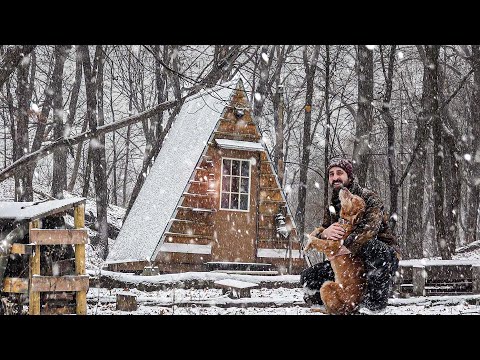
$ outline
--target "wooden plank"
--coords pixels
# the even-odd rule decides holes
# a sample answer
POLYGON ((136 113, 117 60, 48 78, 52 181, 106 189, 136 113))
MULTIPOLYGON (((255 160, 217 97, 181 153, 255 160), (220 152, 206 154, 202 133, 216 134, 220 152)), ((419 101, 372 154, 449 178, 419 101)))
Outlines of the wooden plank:
POLYGON ((190 238, 199 238, 211 240, 215 240, 214 239, 212 236, 197 234, 187 234, 181 233, 165 232, 164 235, 167 236, 181 237, 190 238))
MULTIPOLYGON (((40 275, 40 246, 36 245, 34 250, 34 254, 29 259, 30 264, 29 281, 29 315, 40 315, 40 293, 33 290, 31 285, 33 276, 40 275)), ((35 220, 29 223, 30 232, 34 229, 40 227, 40 220, 35 220)))
POLYGON ((65 306, 61 307, 45 307, 41 312, 42 315, 64 315, 75 314, 75 307, 73 306, 65 306))
MULTIPOLYGON (((85 264, 85 244, 75 244, 75 273, 78 275, 86 275, 85 264)), ((74 225, 75 229, 85 229, 85 204, 80 204, 74 208, 74 225)), ((77 292, 76 297, 76 311, 77 315, 87 315, 87 310, 86 295, 88 288, 88 281, 86 290, 77 292)))
POLYGON ((211 272, 221 273, 232 274, 254 275, 266 276, 270 276, 279 275, 279 272, 275 270, 266 270, 260 271, 262 270, 257 271, 251 270, 212 270, 211 272))
POLYGON ((11 248, 10 251, 11 254, 19 254, 32 255, 33 253, 33 251, 34 245, 30 244, 24 244, 14 243, 11 248))
POLYGON ((88 234, 86 229, 32 229, 30 232, 30 242, 39 245, 51 245, 74 244, 84 244, 88 243, 88 234))
POLYGON ((28 293, 28 287, 29 279, 27 278, 16 278, 8 277, 4 279, 3 283, 3 287, 2 291, 4 292, 13 293, 28 293))
POLYGON ((32 277, 31 287, 31 291, 39 292, 68 291, 87 291, 89 286, 89 275, 78 275, 56 276, 43 276, 37 275, 32 277))

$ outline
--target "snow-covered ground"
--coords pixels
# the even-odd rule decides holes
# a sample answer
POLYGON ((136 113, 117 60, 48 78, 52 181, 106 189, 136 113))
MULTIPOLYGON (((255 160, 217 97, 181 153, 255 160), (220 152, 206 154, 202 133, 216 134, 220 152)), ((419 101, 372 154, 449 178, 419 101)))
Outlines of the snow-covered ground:
MULTIPOLYGON (((102 270, 101 275, 122 284, 110 289, 96 287, 93 282, 87 295, 88 307, 88 314, 95 315, 220 315, 324 315, 320 312, 313 311, 303 302, 303 292, 298 284, 300 275, 264 276, 240 275, 207 272, 201 273, 188 273, 147 276, 109 272, 102 270), (250 298, 232 299, 222 293, 221 288, 215 288, 213 282, 222 279, 234 279, 259 284, 258 288, 252 289, 250 298), (126 292, 137 297, 138 308, 134 311, 124 311, 116 310, 116 294, 126 292), (204 282, 204 288, 192 285, 196 282, 204 282)), ((480 294, 472 295, 435 296, 402 298, 391 298, 386 309, 374 313, 362 307, 358 314, 383 315, 413 315, 417 314, 430 315, 480 315, 480 294)), ((89 270, 90 275, 99 275, 99 270, 89 270)))
MULTIPOLYGON (((302 298, 303 294, 300 288, 286 288, 280 287, 273 289, 262 288, 251 290, 251 298, 231 299, 222 294, 222 289, 175 289, 147 292, 136 289, 129 289, 130 293, 137 296, 138 307, 136 311, 122 311, 116 310, 116 293, 126 293, 122 288, 107 289, 91 287, 87 295, 88 307, 87 314, 92 315, 325 315, 319 312, 314 312, 303 304, 302 298), (224 305, 215 307, 214 303, 219 303, 224 305), (248 305, 253 302, 258 305, 248 305)), ((480 295, 470 295, 468 296, 438 296, 403 299, 390 299, 389 304, 385 310, 374 312, 361 308, 359 314, 384 315, 460 315, 480 315, 480 295)))

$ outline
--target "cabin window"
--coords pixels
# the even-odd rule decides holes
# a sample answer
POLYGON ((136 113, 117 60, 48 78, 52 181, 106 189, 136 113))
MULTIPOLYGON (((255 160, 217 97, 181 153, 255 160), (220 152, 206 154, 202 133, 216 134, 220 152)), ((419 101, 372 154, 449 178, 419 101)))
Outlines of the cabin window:
POLYGON ((220 208, 228 210, 249 211, 250 178, 250 174, 251 172, 249 160, 238 159, 222 158, 221 200, 220 208))

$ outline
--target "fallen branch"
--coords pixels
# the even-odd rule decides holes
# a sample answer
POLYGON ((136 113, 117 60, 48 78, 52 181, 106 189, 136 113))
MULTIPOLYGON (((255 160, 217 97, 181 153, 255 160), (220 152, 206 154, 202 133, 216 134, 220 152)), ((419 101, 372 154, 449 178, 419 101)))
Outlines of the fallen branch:
POLYGON ((152 117, 159 113, 172 108, 176 106, 180 101, 183 102, 185 98, 165 102, 154 107, 137 115, 126 118, 125 119, 98 127, 95 131, 87 131, 75 136, 59 139, 19 159, 4 169, 0 173, 0 182, 14 175, 14 171, 25 167, 31 163, 37 161, 53 152, 53 150, 59 147, 70 147, 93 138, 96 138, 105 134, 152 117))

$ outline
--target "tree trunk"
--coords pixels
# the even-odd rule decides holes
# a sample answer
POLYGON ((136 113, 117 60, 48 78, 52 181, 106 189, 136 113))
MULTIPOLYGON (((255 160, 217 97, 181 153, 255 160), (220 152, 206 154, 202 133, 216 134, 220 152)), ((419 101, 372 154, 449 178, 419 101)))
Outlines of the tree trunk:
MULTIPOLYGON (((25 61, 18 66, 17 75, 17 83, 16 94, 17 100, 16 123, 17 125, 14 134, 15 141, 17 146, 14 160, 17 160, 27 154, 29 149, 29 143, 28 126, 29 118, 28 113, 30 102, 28 95, 28 80, 30 61, 25 61)), ((32 175, 30 176, 28 169, 23 169, 15 174, 16 181, 20 185, 15 188, 17 201, 33 201, 32 175)))
MULTIPOLYGON (((75 78, 73 86, 72 91, 69 107, 69 111, 68 118, 67 122, 69 127, 72 127, 75 117, 79 94, 82 78, 82 59, 81 54, 76 47, 76 54, 75 52, 76 59, 75 78)), ((74 164, 70 180, 68 184, 67 189, 69 192, 73 192, 78 172, 81 156, 83 146, 83 142, 77 146, 77 149, 75 155, 74 164)), ((86 132, 88 123, 86 118, 82 127, 82 132, 86 132)))
POLYGON ((275 132, 276 140, 274 150, 274 162, 277 173, 281 187, 283 187, 284 181, 284 137, 283 133, 284 129, 284 108, 283 89, 283 85, 279 85, 276 92, 275 96, 274 107, 274 120, 275 132))
POLYGON ((396 167, 395 142, 395 123, 390 111, 392 90, 393 86, 393 75, 396 45, 392 45, 390 48, 388 67, 386 72, 383 59, 382 45, 381 47, 380 45, 382 65, 385 77, 385 83, 386 89, 381 111, 383 119, 387 127, 387 155, 389 174, 390 202, 390 208, 389 215, 390 213, 389 223, 391 230, 395 233, 398 215, 398 199, 399 185, 397 184, 395 171, 396 167))
POLYGON ((123 180, 123 187, 122 191, 123 197, 122 202, 123 200, 123 207, 126 207, 128 203, 127 202, 127 187, 128 171, 129 157, 130 155, 129 150, 130 140, 131 130, 131 126, 128 126, 127 129, 126 139, 125 162, 123 180))
POLYGON ((406 252, 407 258, 424 258, 423 245, 424 241, 421 228, 424 201, 425 181, 425 164, 427 159, 426 146, 428 139, 430 124, 429 124, 431 105, 430 106, 431 97, 430 93, 433 86, 431 83, 434 78, 431 74, 432 70, 427 63, 424 63, 422 105, 422 109, 417 120, 417 127, 415 133, 415 142, 417 145, 417 153, 415 161, 412 164, 410 172, 410 181, 408 199, 407 221, 406 240, 406 252))
MULTIPOLYGON (((116 131, 113 131, 112 136, 113 157, 112 170, 112 179, 113 185, 112 183, 111 197, 113 205, 118 205, 118 197, 117 193, 118 189, 117 174, 117 169, 118 157, 117 152, 116 135, 116 131)), ((112 116, 112 122, 115 122, 115 115, 113 103, 113 93, 114 73, 114 69, 112 65, 110 68, 111 73, 110 80, 110 108, 112 116)))
POLYGON ((466 235, 466 242, 467 244, 477 240, 477 231, 478 213, 480 190, 480 185, 477 180, 480 179, 480 162, 476 161, 476 157, 480 157, 480 45, 472 45, 472 58, 474 69, 474 84, 472 94, 472 98, 470 102, 471 124, 472 134, 473 138, 472 143, 472 154, 473 160, 470 166, 471 172, 470 178, 473 180, 470 184, 470 193, 467 220, 467 227, 468 231, 466 235))
POLYGON ((316 64, 318 59, 320 46, 315 46, 311 59, 308 59, 307 50, 309 46, 305 46, 303 55, 306 75, 306 84, 305 115, 303 130, 302 159, 300 170, 297 211, 295 218, 300 241, 303 241, 305 230, 305 219, 306 199, 308 175, 308 170, 310 158, 311 136, 311 116, 312 102, 314 90, 314 80, 316 69, 316 64))
POLYGON ((372 104, 373 98, 373 50, 368 50, 364 44, 357 47, 358 85, 358 108, 356 122, 356 128, 353 153, 354 171, 360 185, 365 187, 367 177, 368 165, 370 157, 370 136, 373 126, 373 108, 372 104))
POLYGON ((325 136, 324 165, 324 183, 323 210, 327 209, 329 205, 329 178, 327 169, 330 158, 330 130, 331 124, 330 101, 330 50, 329 45, 326 45, 325 77, 325 102, 326 124, 325 136))
MULTIPOLYGON (((54 127, 53 129, 54 139, 57 139, 65 137, 63 102, 62 90, 63 84, 63 73, 65 60, 71 47, 70 45, 55 45, 55 67, 59 67, 59 71, 55 73, 52 80, 54 97, 53 102, 53 111, 54 127)), ((63 190, 66 190, 67 186, 67 149, 63 147, 59 147, 53 151, 53 172, 52 179, 51 194, 54 198, 63 199, 63 190)))
POLYGON ((32 52, 37 45, 16 45, 6 49, 0 60, 0 88, 7 81, 9 77, 15 70, 19 66, 24 66, 21 61, 32 52))
MULTIPOLYGON (((99 242, 93 246, 98 245, 98 251, 100 256, 105 260, 108 254, 108 238, 107 215, 108 198, 106 173, 105 148, 102 144, 102 136, 90 140, 90 146, 93 169, 95 190, 97 207, 97 215, 99 242)), ((87 116, 90 128, 95 131, 98 125, 96 110, 97 108, 97 96, 98 90, 94 81, 97 69, 92 68, 88 48, 86 45, 80 45, 83 56, 83 65, 86 88, 87 108, 87 116)), ((102 51, 101 46, 97 46, 95 53, 99 55, 102 51)), ((99 59, 100 63, 103 60, 99 59)))
POLYGON ((432 119, 433 147, 434 162, 433 166, 434 180, 434 202, 435 224, 435 236, 442 259, 447 260, 451 259, 455 249, 450 247, 450 242, 446 242, 445 233, 444 204, 444 186, 443 173, 444 149, 442 135, 442 127, 441 118, 439 112, 438 72, 440 45, 426 45, 425 50, 426 58, 430 68, 429 75, 432 79, 429 79, 430 90, 428 94, 428 111, 432 119))
POLYGON ((262 113, 265 100, 267 93, 267 87, 269 67, 269 60, 268 56, 269 46, 267 45, 263 45, 260 51, 260 56, 258 61, 259 79, 257 88, 255 89, 254 100, 254 107, 253 112, 255 121, 257 122, 262 113))
POLYGON ((443 136, 445 148, 444 165, 445 193, 445 235, 446 241, 450 243, 450 248, 456 248, 457 245, 461 245, 459 233, 459 217, 461 206, 460 202, 461 198, 461 190, 460 167, 462 164, 456 159, 460 158, 460 151, 457 142, 460 142, 461 137, 456 120, 450 116, 448 105, 445 105, 445 98, 444 94, 445 90, 446 72, 446 67, 443 67, 442 71, 439 71, 439 91, 441 107, 440 115, 443 126, 443 136))

